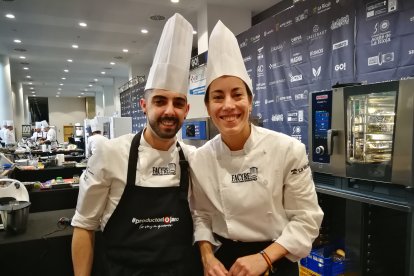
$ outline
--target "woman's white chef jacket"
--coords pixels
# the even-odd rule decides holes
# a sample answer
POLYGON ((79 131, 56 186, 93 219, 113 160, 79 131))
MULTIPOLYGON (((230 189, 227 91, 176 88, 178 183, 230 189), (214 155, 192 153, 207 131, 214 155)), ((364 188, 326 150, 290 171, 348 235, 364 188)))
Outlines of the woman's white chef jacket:
MULTIPOLYGON (((125 188, 126 182, 130 147, 134 134, 128 134, 117 138, 109 140, 101 144, 96 151, 88 161, 88 165, 80 180, 78 201, 74 217, 72 219, 72 226, 80 227, 89 230, 104 229, 105 225, 115 209, 125 188)), ((136 186, 155 187, 179 186, 180 178, 180 171, 178 150, 175 143, 170 147, 168 151, 160 151, 152 148, 145 140, 142 135, 139 150, 139 155, 137 169, 136 182, 136 186), (159 168, 171 167, 171 163, 175 164, 175 174, 163 175, 153 175, 153 171, 159 168)), ((180 142, 185 156, 187 157, 195 148, 180 142)))
POLYGON ((99 134, 95 134, 88 137, 88 140, 86 152, 86 157, 88 158, 93 155, 97 148, 99 144, 100 144, 103 142, 108 140, 109 139, 104 136, 99 134))
POLYGON ((290 260, 295 261, 308 255, 313 241, 318 235, 323 216, 323 212, 318 204, 317 197, 304 145, 297 140, 286 135, 252 125, 251 134, 242 151, 231 152, 218 135, 194 152, 190 157, 191 176, 193 181, 195 241, 206 240, 217 246, 221 244, 213 236, 213 232, 226 238, 245 242, 254 241, 274 241, 286 248, 290 252, 287 256, 290 260))

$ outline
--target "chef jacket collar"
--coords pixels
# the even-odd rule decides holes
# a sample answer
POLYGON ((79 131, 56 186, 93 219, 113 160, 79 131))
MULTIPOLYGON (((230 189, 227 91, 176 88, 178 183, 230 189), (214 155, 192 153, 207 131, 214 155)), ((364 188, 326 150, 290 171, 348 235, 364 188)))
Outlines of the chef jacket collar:
POLYGON ((256 131, 255 127, 251 124, 251 131, 248 139, 247 139, 245 144, 242 150, 236 151, 231 151, 227 145, 225 144, 223 140, 221 140, 221 134, 219 138, 221 142, 219 145, 217 156, 234 156, 247 155, 254 147, 254 143, 256 135, 256 131))
MULTIPOLYGON (((143 150, 142 146, 151 148, 155 150, 146 140, 143 134, 144 134, 146 130, 147 132, 147 128, 145 128, 142 133, 140 142, 139 151, 141 151, 143 150)), ((174 138, 174 142, 171 146, 167 151, 167 152, 171 152, 177 149, 176 148, 177 137, 174 138)))

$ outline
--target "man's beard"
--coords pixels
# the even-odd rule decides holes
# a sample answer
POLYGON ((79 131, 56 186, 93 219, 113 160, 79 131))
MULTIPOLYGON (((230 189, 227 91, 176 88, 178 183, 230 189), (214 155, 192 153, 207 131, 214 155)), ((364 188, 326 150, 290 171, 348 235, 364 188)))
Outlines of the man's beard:
POLYGON ((181 125, 179 122, 178 118, 174 117, 161 117, 156 120, 150 120, 149 118, 149 124, 151 128, 157 136, 163 139, 169 139, 173 138, 181 127, 181 125), (163 130, 158 126, 161 125, 163 121, 173 121, 175 124, 175 128, 166 130, 163 130))

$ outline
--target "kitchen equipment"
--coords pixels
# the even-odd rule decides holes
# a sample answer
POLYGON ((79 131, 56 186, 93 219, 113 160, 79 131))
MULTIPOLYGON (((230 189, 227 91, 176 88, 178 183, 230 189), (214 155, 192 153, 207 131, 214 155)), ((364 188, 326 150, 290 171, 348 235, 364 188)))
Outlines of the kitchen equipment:
POLYGON ((0 214, 2 225, 1 225, 7 232, 15 234, 22 233, 26 230, 29 213, 30 202, 29 201, 29 196, 26 187, 22 183, 17 180, 11 179, 0 179, 0 214))
POLYGON ((315 92, 311 94, 310 99, 309 117, 311 122, 309 126, 309 144, 310 164, 313 171, 351 178, 378 181, 414 187, 414 176, 413 172, 414 158, 413 146, 414 142, 414 80, 402 80, 383 83, 336 88, 331 91, 315 92))

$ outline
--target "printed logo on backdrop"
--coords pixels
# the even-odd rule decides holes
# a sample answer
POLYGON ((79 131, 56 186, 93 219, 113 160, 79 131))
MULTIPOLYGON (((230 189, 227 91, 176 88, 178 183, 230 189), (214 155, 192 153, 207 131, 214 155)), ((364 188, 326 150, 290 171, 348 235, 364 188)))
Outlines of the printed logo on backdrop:
POLYGON ((284 40, 283 42, 277 45, 273 46, 270 47, 270 52, 273 52, 277 51, 281 52, 284 48, 286 43, 284 40))
POLYGON ((346 71, 347 69, 347 63, 345 62, 337 64, 334 66, 334 70, 337 72, 342 71, 346 71))
POLYGON ((243 40, 244 41, 239 44, 240 49, 245 48, 243 47, 247 47, 248 43, 248 39, 246 38, 243 40))
POLYGON ((299 52, 295 52, 297 53, 293 53, 293 54, 290 58, 290 64, 293 65, 301 64, 303 61, 303 57, 301 53, 299 52))
POLYGON ((286 96, 277 96, 275 97, 275 101, 276 103, 283 102, 288 102, 292 101, 292 96, 290 95, 286 96))
POLYGON ((291 38, 291 44, 292 46, 295 45, 302 43, 302 35, 298 35, 296 36, 291 38))
POLYGON ((308 90, 304 90, 303 93, 299 93, 294 95, 294 100, 296 101, 303 100, 307 100, 308 98, 308 92, 309 94, 308 90))
POLYGON ((321 66, 320 66, 316 68, 313 68, 312 66, 312 73, 313 77, 312 80, 314 81, 319 79, 321 74, 321 66))
POLYGON ((327 33, 327 29, 321 29, 319 25, 314 25, 312 29, 313 33, 307 36, 307 40, 314 40, 322 38, 327 33))
POLYGON ((276 32, 284 28, 286 28, 292 25, 293 24, 293 20, 291 19, 288 20, 280 23, 278 21, 275 25, 275 30, 276 32))
POLYGON ((298 139, 296 140, 302 141, 302 127, 300 126, 293 126, 292 129, 291 133, 291 137, 298 139))
POLYGON ((371 46, 375 46, 377 45, 389 43, 391 40, 390 22, 389 20, 385 20, 378 22, 374 25, 374 29, 371 38, 371 46))
POLYGON ((258 79, 259 77, 263 77, 265 72, 265 66, 263 65, 258 65, 257 68, 257 75, 258 79))
POLYGON ((368 20, 376 18, 393 12, 397 11, 397 4, 398 0, 376 0, 370 2, 366 4, 366 19, 368 20))
POLYGON ((166 217, 150 218, 137 218, 133 217, 131 221, 133 225, 138 225, 138 229, 141 230, 145 229, 154 230, 158 230, 162 228, 170 228, 174 226, 174 224, 178 223, 180 218, 171 216, 164 216, 166 217))
POLYGON ((284 120, 284 114, 273 114, 271 117, 271 121, 274 122, 283 122, 284 120))
POLYGON ((251 167, 248 172, 241 173, 235 174, 232 175, 232 183, 240 183, 247 182, 256 181, 258 177, 258 168, 256 167, 251 167))
POLYGON ((304 120, 304 110, 298 110, 296 111, 291 111, 287 113, 287 122, 303 122, 304 120))
POLYGON ((349 43, 348 39, 342 41, 340 41, 336 43, 332 44, 332 50, 336 50, 342 48, 347 47, 349 43))
POLYGON ((324 48, 318 48, 320 49, 312 50, 310 51, 309 55, 311 59, 319 57, 323 55, 324 53, 324 48))
POLYGON ((274 103, 274 99, 265 99, 265 105, 269 104, 274 103))
POLYGON ((263 52, 264 46, 263 46, 257 49, 257 60, 260 60, 264 58, 264 50, 263 52))
POLYGON ((303 12, 296 16, 295 17, 295 23, 298 23, 302 21, 307 19, 308 17, 308 13, 309 13, 308 9, 305 9, 303 12))
POLYGON ((347 25, 350 23, 350 17, 347 13, 347 15, 336 19, 331 22, 331 30, 335 30, 347 25))
POLYGON ((250 40, 253 44, 259 42, 260 40, 260 34, 258 34, 250 38, 250 40))
POLYGON ((394 62, 394 52, 382 53, 380 52, 378 55, 369 57, 368 60, 368 66, 382 66, 382 65, 387 63, 394 62))
POLYGON ((321 14, 325 12, 330 10, 332 8, 332 4, 331 1, 326 1, 328 2, 325 2, 320 5, 314 7, 313 9, 313 13, 316 14, 321 14))
POLYGON ((263 32, 263 36, 265 37, 273 33, 274 31, 273 27, 272 29, 268 30, 263 32))
POLYGON ((156 176, 169 175, 176 175, 176 164, 174 163, 170 163, 166 166, 162 167, 152 167, 152 175, 156 176))
POLYGON ((292 83, 298 82, 303 80, 303 75, 301 74, 294 75, 291 73, 289 73, 290 81, 292 83))
POLYGON ((270 86, 276 86, 281 84, 286 83, 286 79, 284 78, 279 78, 276 80, 272 81, 267 84, 270 86))

